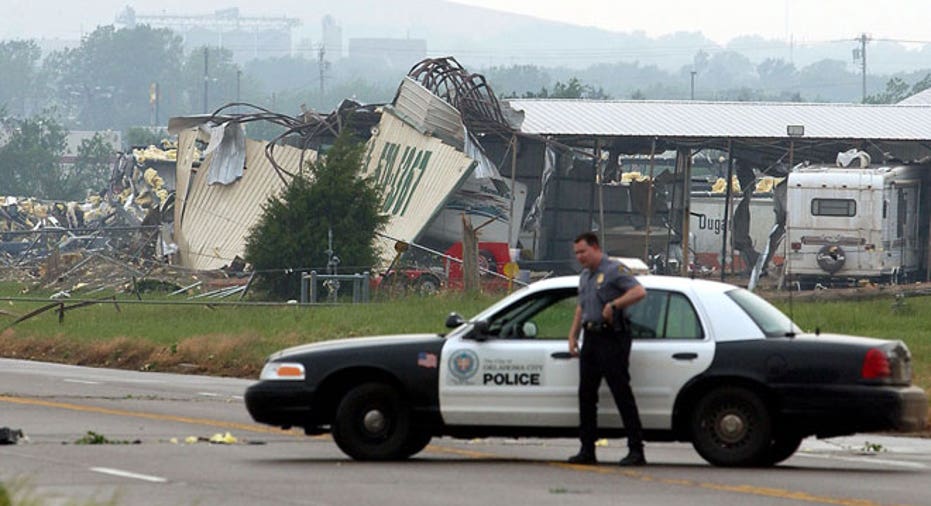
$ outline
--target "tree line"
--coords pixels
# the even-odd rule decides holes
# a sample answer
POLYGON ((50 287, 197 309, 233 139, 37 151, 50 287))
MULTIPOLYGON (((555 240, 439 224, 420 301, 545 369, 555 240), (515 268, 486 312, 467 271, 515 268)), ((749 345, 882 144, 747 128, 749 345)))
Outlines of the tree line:
MULTIPOLYGON (((0 40, 0 193, 75 199, 102 180, 99 152, 123 147, 104 145, 102 140, 81 147, 80 164, 62 170, 57 164, 63 152, 63 138, 68 130, 121 130, 126 145, 149 144, 159 139, 141 126, 165 126, 169 117, 210 112, 232 101, 248 102, 291 115, 305 108, 329 111, 346 97, 365 103, 389 102, 407 68, 395 68, 346 59, 323 63, 303 57, 265 58, 237 64, 229 50, 213 47, 185 49, 181 37, 172 31, 140 25, 132 28, 98 27, 73 47, 44 54, 35 40, 0 40)), ((699 49, 690 63, 675 71, 636 62, 606 62, 579 69, 533 65, 497 66, 469 69, 482 74, 499 97, 537 97, 603 99, 683 99, 745 101, 861 101, 862 75, 847 61, 824 59, 800 68, 781 58, 768 58, 756 64, 740 52, 726 50, 710 54, 699 49)), ((867 75, 868 103, 893 103, 931 86, 931 71, 923 70, 886 75, 867 75)), ((250 137, 269 138, 277 132, 265 125, 256 124, 248 126, 250 137)))

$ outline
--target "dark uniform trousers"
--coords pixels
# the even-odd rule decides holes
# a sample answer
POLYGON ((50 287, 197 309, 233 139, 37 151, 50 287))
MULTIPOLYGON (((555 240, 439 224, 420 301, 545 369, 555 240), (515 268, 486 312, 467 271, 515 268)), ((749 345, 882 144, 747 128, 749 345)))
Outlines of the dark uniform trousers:
POLYGON ((632 450, 642 450, 643 444, 642 429, 638 411, 630 384, 629 362, 631 338, 612 328, 601 332, 586 331, 580 355, 580 375, 579 392, 580 414, 580 440, 584 451, 594 451, 597 434, 597 414, 598 392, 603 377, 606 381, 621 415, 627 435, 628 448, 632 450))

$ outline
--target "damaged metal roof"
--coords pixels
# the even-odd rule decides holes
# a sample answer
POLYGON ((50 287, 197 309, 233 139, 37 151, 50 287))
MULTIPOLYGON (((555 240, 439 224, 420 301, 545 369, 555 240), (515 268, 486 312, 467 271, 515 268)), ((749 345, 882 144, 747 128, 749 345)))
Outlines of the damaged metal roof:
POLYGON ((615 137, 719 138, 788 139, 787 126, 804 126, 803 139, 931 140, 931 106, 835 104, 672 101, 613 101, 554 99, 513 99, 504 101, 504 106, 523 118, 518 131, 526 134, 545 135, 577 135, 615 137))

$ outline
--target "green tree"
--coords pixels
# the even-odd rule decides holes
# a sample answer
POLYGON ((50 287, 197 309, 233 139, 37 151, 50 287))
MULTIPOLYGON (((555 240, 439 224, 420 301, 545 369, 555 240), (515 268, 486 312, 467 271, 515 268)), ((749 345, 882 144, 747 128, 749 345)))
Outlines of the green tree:
POLYGON ((9 113, 19 116, 26 116, 38 98, 37 86, 38 78, 39 61, 41 57, 41 51, 36 42, 32 40, 21 41, 15 40, 11 41, 0 41, 0 105, 7 104, 9 113))
POLYGON ((168 29, 154 29, 145 24, 133 28, 117 29, 112 26, 101 26, 84 38, 78 47, 50 54, 43 63, 43 68, 61 106, 72 125, 85 130, 115 129, 122 130, 131 125, 148 125, 151 118, 150 87, 154 81, 159 83, 161 117, 167 117, 184 109, 179 94, 180 59, 183 55, 181 38, 168 29))
POLYGON ((145 127, 132 127, 126 130, 124 137, 124 145, 131 147, 146 147, 152 145, 159 146, 162 140, 170 136, 167 132, 145 127))
POLYGON ((911 91, 909 95, 913 95, 921 92, 927 89, 931 88, 931 73, 927 73, 925 77, 915 83, 912 87, 911 91))
POLYGON ((906 98, 911 94, 909 85, 902 79, 898 77, 894 77, 886 83, 886 88, 884 92, 867 96, 864 102, 870 104, 891 104, 896 103, 906 98))
POLYGON ((606 99, 610 98, 601 87, 595 88, 594 86, 582 83, 578 78, 572 77, 565 83, 557 81, 551 93, 545 86, 538 93, 528 92, 524 93, 524 98, 559 98, 582 99, 606 99))
POLYGON ((111 170, 110 164, 115 148, 99 133, 95 133, 90 139, 83 139, 78 149, 76 160, 73 166, 66 171, 64 188, 66 192, 65 198, 72 200, 78 200, 83 199, 88 191, 95 193, 106 188, 111 170))
POLYGON ((364 146, 353 142, 345 128, 324 157, 310 165, 310 177, 297 176, 289 184, 280 197, 272 197, 265 203, 260 221, 250 230, 245 249, 246 260, 259 272, 258 286, 281 298, 293 298, 299 291, 299 275, 282 275, 279 270, 327 266, 328 231, 332 230, 334 251, 347 271, 365 271, 377 262, 377 254, 374 244, 375 233, 386 225, 388 218, 380 213, 380 196, 373 182, 361 178, 362 159, 364 146))
POLYGON ((201 47, 191 51, 185 60, 181 70, 183 79, 182 92, 186 109, 189 113, 204 113, 204 87, 205 79, 204 68, 206 51, 207 74, 206 78, 207 88, 207 102, 206 112, 210 113, 225 104, 236 101, 237 79, 243 79, 238 74, 239 68, 232 60, 232 54, 231 50, 214 47, 201 47))
POLYGON ((54 199, 63 198, 67 191, 64 187, 64 176, 61 166, 61 159, 66 147, 66 130, 53 118, 51 113, 46 112, 31 118, 7 121, 7 125, 12 128, 9 140, 0 150, 0 194, 36 197, 54 199))

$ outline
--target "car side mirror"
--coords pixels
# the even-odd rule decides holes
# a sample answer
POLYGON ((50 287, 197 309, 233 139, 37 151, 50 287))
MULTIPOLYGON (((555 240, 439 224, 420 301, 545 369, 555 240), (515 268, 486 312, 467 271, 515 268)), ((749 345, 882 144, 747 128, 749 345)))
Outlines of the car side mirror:
POLYGON ((476 341, 483 341, 487 340, 487 334, 489 327, 489 322, 482 320, 478 320, 473 323, 473 329, 469 336, 476 341))
POLYGON ((462 316, 457 313, 453 312, 448 315, 445 321, 445 326, 450 329, 458 327, 464 323, 466 323, 462 316))

